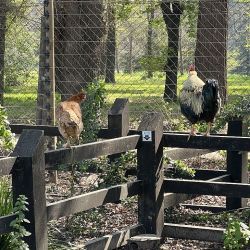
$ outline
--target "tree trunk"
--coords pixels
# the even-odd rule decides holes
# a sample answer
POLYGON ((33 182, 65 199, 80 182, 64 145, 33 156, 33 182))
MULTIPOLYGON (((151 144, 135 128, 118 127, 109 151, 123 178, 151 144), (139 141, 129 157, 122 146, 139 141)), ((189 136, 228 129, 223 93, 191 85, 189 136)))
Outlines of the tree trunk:
POLYGON ((105 83, 115 83, 115 65, 116 55, 115 57, 116 51, 116 31, 115 18, 115 14, 114 7, 111 6, 111 4, 109 4, 108 9, 108 30, 106 48, 106 66, 105 79, 105 83))
MULTIPOLYGON (((147 13, 148 17, 147 16, 148 21, 148 25, 147 40, 147 56, 149 60, 153 55, 153 30, 152 23, 154 19, 154 11, 153 7, 150 11, 150 13, 147 13)), ((149 68, 147 74, 148 79, 153 77, 153 73, 152 68, 151 70, 149 66, 149 68)))
POLYGON ((218 80, 220 87, 220 93, 222 98, 222 102, 225 103, 227 98, 227 47, 228 9, 228 5, 227 0, 214 0, 206 1, 200 0, 199 5, 199 10, 197 30, 197 41, 195 55, 195 63, 198 74, 200 78, 204 80, 208 78, 214 78, 218 80))
POLYGON ((7 7, 7 0, 3 0, 1 1, 0 12, 0 105, 3 105, 4 84, 4 65, 5 47, 5 43, 6 29, 6 25, 7 7))
POLYGON ((132 68, 133 54, 133 36, 131 33, 129 36, 129 48, 127 60, 125 71, 127 73, 131 74, 133 70, 132 68))
POLYGON ((45 54, 46 48, 45 39, 46 35, 45 26, 45 17, 41 17, 41 25, 40 40, 40 44, 39 63, 39 71, 37 100, 36 122, 37 125, 41 125, 46 124, 46 116, 45 103, 46 105, 45 98, 45 72, 45 59, 46 61, 45 54))
POLYGON ((178 62, 178 58, 179 36, 179 31, 180 21, 181 15, 183 11, 182 6, 177 2, 170 3, 165 1, 161 2, 161 7, 168 34, 168 54, 166 68, 165 72, 166 72, 165 88, 164 93, 164 101, 177 101, 177 84, 178 62))
POLYGON ((179 40, 179 70, 181 75, 185 74, 184 73, 184 65, 183 60, 182 45, 182 28, 180 25, 179 40))
POLYGON ((119 62, 118 51, 118 47, 116 44, 116 50, 115 57, 116 57, 115 61, 116 67, 115 65, 117 73, 119 74, 120 73, 119 62))
POLYGON ((56 56, 55 60, 56 66, 56 80, 58 84, 58 88, 57 88, 62 95, 62 100, 66 99, 69 96, 78 92, 88 84, 93 82, 93 81, 99 72, 99 59, 100 53, 98 53, 102 37, 104 35, 103 6, 99 0, 86 1, 66 1, 56 0, 55 20, 55 50, 56 56))

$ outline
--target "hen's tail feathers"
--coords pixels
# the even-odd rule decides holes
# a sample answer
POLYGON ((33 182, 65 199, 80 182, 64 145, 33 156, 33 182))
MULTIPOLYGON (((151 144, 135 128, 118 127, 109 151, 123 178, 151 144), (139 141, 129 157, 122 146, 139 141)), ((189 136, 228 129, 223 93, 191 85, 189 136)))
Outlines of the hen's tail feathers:
POLYGON ((207 79, 204 87, 203 88, 203 92, 207 97, 208 98, 212 101, 214 100, 215 102, 219 97, 220 99, 219 90, 219 85, 217 80, 213 79, 207 79))
POLYGON ((206 111, 211 111, 216 113, 219 111, 221 103, 221 100, 219 92, 219 85, 217 80, 213 79, 207 79, 202 92, 204 100, 203 106, 203 110, 206 111))

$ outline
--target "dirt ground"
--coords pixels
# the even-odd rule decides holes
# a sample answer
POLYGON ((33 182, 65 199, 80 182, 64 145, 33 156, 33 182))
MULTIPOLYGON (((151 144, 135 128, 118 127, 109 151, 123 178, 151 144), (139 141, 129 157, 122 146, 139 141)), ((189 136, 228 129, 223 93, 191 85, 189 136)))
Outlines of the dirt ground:
MULTIPOLYGON (((49 249, 82 249, 84 243, 88 240, 106 235, 125 228, 125 227, 137 224, 137 198, 133 197, 125 200, 118 204, 110 204, 82 213, 67 217, 60 218, 60 220, 49 222, 49 249)), ((67 198, 71 196, 88 192, 97 188, 99 175, 98 173, 81 173, 76 171, 73 178, 70 172, 59 172, 59 180, 58 184, 53 184, 47 181, 46 189, 47 197, 47 202, 51 202, 67 198)), ((179 206, 165 212, 166 216, 165 221, 175 223, 182 223, 194 225, 199 225, 217 227, 226 227, 221 223, 215 223, 208 220, 204 221, 194 220, 195 216, 203 214, 210 214, 210 212, 198 210, 198 211, 187 209, 183 206, 179 206)), ((190 250, 197 249, 222 249, 222 245, 213 243, 188 240, 173 239, 167 238, 161 246, 161 249, 190 250)), ((200 157, 193 158, 185 161, 190 166, 203 169, 225 169, 225 158, 222 153, 213 153, 200 157)), ((217 205, 221 206, 225 205, 225 197, 201 196, 190 201, 186 201, 185 203, 213 205, 217 205)))

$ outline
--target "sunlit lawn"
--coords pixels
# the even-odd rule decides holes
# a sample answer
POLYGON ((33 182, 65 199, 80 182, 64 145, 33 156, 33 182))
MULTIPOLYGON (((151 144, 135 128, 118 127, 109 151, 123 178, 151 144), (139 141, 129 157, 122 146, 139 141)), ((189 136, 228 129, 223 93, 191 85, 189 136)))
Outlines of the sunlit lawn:
MULTIPOLYGON (((168 112, 170 108, 175 108, 175 105, 166 105, 163 100, 164 83, 165 77, 163 73, 155 73, 154 77, 150 79, 146 79, 144 73, 138 72, 140 73, 126 74, 116 74, 116 84, 106 84, 105 88, 107 91, 106 105, 104 113, 106 114, 107 109, 110 107, 116 98, 129 98, 130 102, 130 110, 135 114, 147 111, 158 110, 164 112, 168 112)), ((36 95, 37 87, 35 83, 31 85, 19 86, 10 87, 6 88, 5 99, 5 106, 7 107, 9 116, 11 120, 19 120, 19 122, 29 123, 31 119, 35 120, 36 95)), ((234 74, 228 76, 228 87, 229 95, 250 95, 250 77, 248 76, 234 74)), ((187 77, 187 75, 178 75, 178 91, 179 91, 184 81, 187 77)))

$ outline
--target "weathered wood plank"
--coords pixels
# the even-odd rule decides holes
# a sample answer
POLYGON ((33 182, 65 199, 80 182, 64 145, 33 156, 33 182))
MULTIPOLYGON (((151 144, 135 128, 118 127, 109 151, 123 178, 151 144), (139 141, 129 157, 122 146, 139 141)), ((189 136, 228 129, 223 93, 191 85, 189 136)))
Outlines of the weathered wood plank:
POLYGON ((79 212, 84 211, 112 202, 116 202, 131 196, 137 195, 142 193, 142 181, 136 181, 131 183, 123 184, 119 185, 108 188, 95 191, 89 193, 76 196, 60 201, 52 203, 47 206, 47 211, 48 221, 79 212))
POLYGON ((164 195, 164 208, 167 208, 175 206, 187 200, 189 200, 193 199, 197 197, 197 195, 188 194, 166 193, 164 195))
POLYGON ((89 250, 94 250, 103 249, 107 250, 116 249, 127 244, 128 239, 139 234, 141 234, 145 231, 142 225, 137 225, 130 227, 121 231, 116 232, 110 235, 107 235, 103 237, 96 239, 88 241, 84 246, 84 249, 89 250))
POLYGON ((47 168, 54 165, 71 163, 82 160, 95 158, 100 156, 114 154, 128 151, 136 148, 140 138, 139 134, 138 135, 130 136, 102 141, 95 142, 81 145, 77 146, 72 146, 71 148, 54 150, 49 151, 45 153, 45 161, 47 168))
MULTIPOLYGON (((216 178, 218 177, 219 179, 222 175, 223 176, 227 174, 227 171, 225 170, 221 170, 205 169, 195 169, 196 173, 195 175, 195 179, 207 180, 216 178)), ((224 177, 223 178, 224 180, 224 177)))
POLYGON ((23 130, 27 129, 38 130, 43 130, 45 136, 60 136, 60 131, 59 133, 58 127, 54 126, 46 125, 36 125, 18 124, 10 124, 10 128, 13 133, 17 134, 21 134, 23 130))
POLYGON ((190 158, 199 156, 213 152, 215 152, 215 150, 203 149, 191 149, 185 148, 187 149, 179 148, 172 148, 174 149, 170 149, 165 152, 164 153, 165 156, 173 160, 179 160, 188 159, 190 158))
POLYGON ((215 181, 208 182, 204 181, 192 180, 181 180, 169 179, 165 179, 164 182, 164 188, 165 192, 182 193, 190 194, 211 195, 225 196, 238 197, 250 198, 250 184, 232 183, 215 182, 215 181))
POLYGON ((196 210, 200 210, 209 211, 213 213, 219 213, 225 211, 226 211, 226 207, 220 206, 203 205, 197 204, 198 205, 194 204, 179 204, 182 206, 189 209, 196 210))
POLYGON ((16 215, 14 214, 11 215, 3 216, 0 217, 0 235, 2 234, 9 233, 13 231, 13 228, 10 227, 10 223, 16 218, 16 215))
POLYGON ((14 164, 16 160, 16 157, 7 157, 5 158, 0 158, 0 176, 7 175, 11 174, 11 171, 14 164))
POLYGON ((39 250, 44 250, 48 248, 47 223, 46 198, 45 197, 45 172, 44 149, 44 133, 40 130, 23 130, 12 155, 18 157, 13 167, 12 174, 12 181, 14 202, 16 202, 19 195, 25 195, 28 199, 28 211, 25 212, 25 216, 30 222, 29 224, 25 224, 26 229, 32 234, 24 239, 28 244, 30 249, 39 250))
POLYGON ((139 195, 138 202, 138 219, 139 223, 143 225, 147 234, 155 234, 160 236, 163 229, 164 221, 164 191, 162 187, 164 175, 163 171, 163 147, 162 142, 163 126, 163 122, 162 115, 158 113, 149 113, 144 115, 138 129, 142 134, 144 130, 145 131, 150 131, 151 135, 151 140, 147 138, 142 136, 142 141, 140 146, 137 150, 137 157, 138 171, 137 178, 143 181, 144 191, 142 195, 139 195))
MULTIPOLYGON (((231 181, 237 183, 248 183, 248 154, 247 152, 233 151, 227 151, 227 171, 231 176, 231 181)), ((227 130, 228 135, 237 136, 243 136, 248 133, 247 132, 248 128, 247 128, 246 124, 242 123, 244 122, 240 120, 238 121, 230 121, 228 124, 228 132, 227 130)), ((241 208, 247 206, 247 199, 243 198, 235 197, 227 197, 226 200, 226 205, 228 210, 241 208)))
MULTIPOLYGON (((108 114, 108 128, 110 132, 113 136, 113 138, 127 136, 129 131, 129 124, 128 99, 122 98, 116 98, 116 99, 108 114)), ((109 155, 109 158, 110 162, 114 161, 121 156, 121 153, 117 154, 109 155)))
MULTIPOLYGON (((199 180, 208 180, 214 178, 219 177, 228 173, 227 172, 226 170, 219 170, 203 169, 199 169, 193 168, 195 171, 195 175, 194 179, 199 180)), ((176 170, 172 167, 168 167, 167 169, 166 167, 166 172, 170 172, 170 173, 175 171, 176 170)))
POLYGON ((163 237, 175 238, 182 239, 198 240, 202 241, 217 242, 221 243, 223 240, 223 234, 225 230, 226 229, 220 228, 215 228, 199 226, 183 225, 177 224, 165 223, 164 226, 163 237))
MULTIPOLYGON (((178 205, 178 204, 187 200, 190 200, 195 198, 199 196, 200 195, 194 194, 176 193, 165 193, 164 196, 164 207, 166 208, 178 205)), ((230 176, 228 175, 223 175, 210 179, 206 180, 206 182, 213 181, 226 181, 230 180, 230 176)))
POLYGON ((188 139, 188 135, 186 134, 180 134, 164 133, 163 137, 164 139, 164 147, 168 147, 189 148, 204 149, 223 150, 222 149, 226 150, 237 151, 250 151, 250 137, 232 136, 219 136, 215 135, 207 136, 191 136, 189 140, 188 139))

